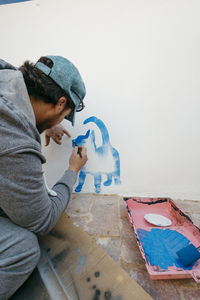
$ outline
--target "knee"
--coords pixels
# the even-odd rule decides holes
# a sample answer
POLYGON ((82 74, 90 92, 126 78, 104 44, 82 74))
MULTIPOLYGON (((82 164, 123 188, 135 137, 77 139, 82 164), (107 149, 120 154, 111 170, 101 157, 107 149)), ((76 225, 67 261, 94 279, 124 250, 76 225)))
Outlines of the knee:
POLYGON ((40 255, 40 249, 37 237, 34 233, 31 232, 32 236, 31 239, 31 243, 33 246, 32 251, 32 255, 34 259, 35 264, 37 265, 38 261, 39 263, 40 255))
POLYGON ((35 268, 39 261, 40 257, 40 249, 37 237, 34 233, 28 231, 24 240, 23 243, 25 247, 24 246, 25 253, 25 257, 26 255, 31 264, 33 269, 35 268))
POLYGON ((7 243, 0 243, 0 299, 8 299, 24 282, 29 276, 35 268, 38 263, 40 256, 40 250, 37 237, 35 234, 23 228, 21 228, 15 225, 8 229, 14 229, 7 234, 7 243))
POLYGON ((40 256, 40 250, 38 240, 36 235, 32 232, 11 222, 8 218, 0 218, 0 232, 5 234, 0 234, 0 269, 5 268, 12 265, 13 270, 19 268, 23 272, 27 273, 27 274, 33 270, 37 264, 39 260, 40 256))

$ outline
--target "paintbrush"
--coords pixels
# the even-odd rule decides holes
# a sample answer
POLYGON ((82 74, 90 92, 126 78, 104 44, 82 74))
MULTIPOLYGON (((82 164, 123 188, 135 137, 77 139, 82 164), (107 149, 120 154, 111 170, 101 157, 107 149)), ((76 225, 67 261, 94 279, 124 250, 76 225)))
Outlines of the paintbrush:
POLYGON ((81 153, 80 148, 75 141, 74 143, 73 141, 73 145, 78 147, 78 149, 77 153, 79 154, 80 158, 82 158, 82 154, 81 153))
POLYGON ((197 249, 193 244, 189 244, 189 245, 183 248, 176 252, 177 255, 181 262, 186 266, 193 264, 196 261, 200 258, 200 252, 197 250, 200 250, 200 245, 197 249))

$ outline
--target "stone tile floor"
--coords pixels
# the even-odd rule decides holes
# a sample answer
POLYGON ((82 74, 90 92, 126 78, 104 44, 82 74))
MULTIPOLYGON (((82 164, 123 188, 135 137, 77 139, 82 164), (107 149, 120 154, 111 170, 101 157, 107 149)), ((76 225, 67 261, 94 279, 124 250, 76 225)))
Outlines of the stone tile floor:
MULTIPOLYGON (((80 227, 96 240, 96 241, 121 267, 128 272, 130 276, 134 279, 156 300, 167 300, 171 299, 176 300, 196 300, 200 299, 200 284, 198 284, 192 279, 160 280, 151 280, 146 270, 146 268, 138 247, 136 241, 132 228, 129 226, 125 204, 123 197, 112 195, 80 194, 73 194, 72 199, 67 209, 67 213, 74 221, 76 225, 80 227)), ((196 226, 200 227, 200 201, 172 200, 190 217, 196 226)))

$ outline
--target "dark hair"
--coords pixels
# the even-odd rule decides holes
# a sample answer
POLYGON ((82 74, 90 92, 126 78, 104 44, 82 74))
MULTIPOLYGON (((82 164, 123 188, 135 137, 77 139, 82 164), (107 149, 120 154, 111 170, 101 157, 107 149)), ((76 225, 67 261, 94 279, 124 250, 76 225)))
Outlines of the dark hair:
MULTIPOLYGON (((44 74, 44 73, 34 66, 34 64, 28 61, 25 61, 23 65, 18 68, 22 72, 24 79, 28 92, 29 95, 34 97, 34 98, 42 100, 47 103, 57 104, 59 98, 63 96, 67 99, 67 101, 66 108, 70 108, 74 111, 75 106, 73 102, 64 90, 55 83, 51 78, 44 74)), ((46 57, 40 57, 39 61, 51 68, 53 64, 52 60, 46 57)))

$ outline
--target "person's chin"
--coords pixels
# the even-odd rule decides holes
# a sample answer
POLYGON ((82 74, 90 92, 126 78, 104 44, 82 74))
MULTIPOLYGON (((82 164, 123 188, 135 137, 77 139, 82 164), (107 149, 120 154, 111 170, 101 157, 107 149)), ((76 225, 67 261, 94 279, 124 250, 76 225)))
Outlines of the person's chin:
POLYGON ((36 125, 37 129, 40 134, 45 131, 45 130, 50 128, 54 126, 59 124, 60 122, 58 120, 54 120, 50 119, 52 120, 46 120, 45 122, 37 123, 36 125))
POLYGON ((44 130, 40 125, 36 125, 36 127, 39 133, 41 134, 44 130))
POLYGON ((51 128, 52 126, 49 124, 36 124, 36 127, 38 131, 40 134, 46 130, 47 129, 51 128))

